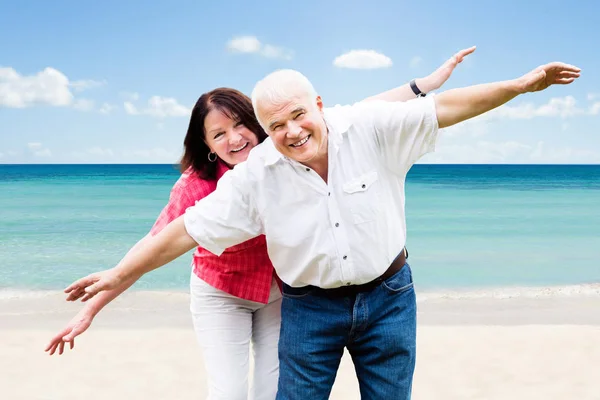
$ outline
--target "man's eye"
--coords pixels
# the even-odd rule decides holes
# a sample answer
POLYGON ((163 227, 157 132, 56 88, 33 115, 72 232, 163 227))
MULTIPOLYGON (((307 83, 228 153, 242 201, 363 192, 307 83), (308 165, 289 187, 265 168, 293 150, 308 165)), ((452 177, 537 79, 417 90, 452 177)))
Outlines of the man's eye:
POLYGON ((302 112, 300 113, 298 113, 294 118, 294 120, 297 120, 298 119, 306 113, 302 112))

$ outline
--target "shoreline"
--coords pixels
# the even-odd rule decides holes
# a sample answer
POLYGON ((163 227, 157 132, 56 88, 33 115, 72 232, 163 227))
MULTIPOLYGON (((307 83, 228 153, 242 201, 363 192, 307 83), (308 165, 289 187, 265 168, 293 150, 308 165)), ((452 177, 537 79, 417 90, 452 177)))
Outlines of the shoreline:
MULTIPOLYGON (((579 296, 600 297, 600 282, 593 282, 577 284, 553 285, 525 286, 516 285, 504 286, 462 287, 436 288, 420 288, 417 281, 415 288, 418 302, 440 299, 461 299, 494 298, 498 299, 519 297, 526 298, 539 298, 579 296)), ((62 289, 48 289, 13 287, 0 287, 0 300, 20 298, 38 298, 62 294, 62 289)), ((138 288, 134 286, 124 293, 153 293, 167 295, 187 294, 190 290, 187 286, 179 288, 138 288)))
MULTIPOLYGON (((438 326, 491 325, 504 326, 527 325, 587 325, 600 326, 600 284, 556 287, 487 289, 467 291, 421 292, 417 287, 418 325, 438 326)), ((116 329, 179 328, 192 329, 189 308, 189 293, 185 291, 167 291, 129 290, 108 305, 95 318, 94 327, 116 329)), ((59 329, 84 307, 84 302, 66 302, 64 293, 60 291, 40 291, 0 290, 0 329, 59 329)))
MULTIPOLYGON (((458 297, 450 293, 439 296, 423 297, 417 288, 418 304, 417 365, 415 370, 413 398, 417 400, 502 400, 506 399, 541 400, 570 398, 593 400, 598 399, 597 367, 600 363, 600 298, 598 285, 587 285, 585 290, 537 289, 526 294, 498 297, 496 292, 458 297)), ((196 341, 189 311, 189 294, 184 291, 144 291, 129 291, 107 306, 95 319, 90 329, 76 340, 75 349, 50 357, 43 350, 48 341, 82 308, 82 303, 67 303, 60 291, 33 292, 29 297, 0 298, 0 382, 3 398, 14 400, 48 400, 111 399, 144 400, 158 398, 174 398, 181 400, 206 398, 207 388, 200 347, 196 341)), ((346 353, 342 359, 330 400, 360 400, 357 380, 350 357, 346 353)))

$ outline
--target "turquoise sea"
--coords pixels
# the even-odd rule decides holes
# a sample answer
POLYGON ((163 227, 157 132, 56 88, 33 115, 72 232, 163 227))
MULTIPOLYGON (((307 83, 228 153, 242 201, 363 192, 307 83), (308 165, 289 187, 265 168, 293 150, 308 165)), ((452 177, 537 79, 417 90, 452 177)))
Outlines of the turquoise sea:
MULTIPOLYGON (((412 266, 417 287, 424 291, 473 290, 493 288, 577 285, 600 282, 600 166, 550 165, 415 165, 406 180, 409 261, 412 266)), ((173 165, 0 165, 0 294, 60 289, 75 279, 91 272, 113 266, 137 240, 147 233, 168 198, 171 187, 180 175, 173 165)), ((134 288, 187 290, 191 256, 187 255, 167 266, 144 277, 134 288)))

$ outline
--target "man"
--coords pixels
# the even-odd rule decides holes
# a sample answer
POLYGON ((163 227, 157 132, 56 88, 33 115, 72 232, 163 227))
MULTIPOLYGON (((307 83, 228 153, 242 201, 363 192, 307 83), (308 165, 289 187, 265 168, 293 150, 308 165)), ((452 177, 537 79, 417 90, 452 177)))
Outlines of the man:
POLYGON ((415 362, 416 307, 410 267, 406 262, 405 242, 404 183, 408 170, 422 155, 434 150, 438 130, 489 111, 524 93, 543 90, 553 84, 569 84, 579 76, 580 69, 567 64, 552 63, 540 67, 515 80, 456 89, 404 103, 368 102, 325 110, 322 101, 308 80, 297 71, 277 71, 256 84, 252 97, 257 118, 271 138, 253 150, 247 160, 222 178, 216 191, 190 208, 184 216, 173 222, 142 251, 128 255, 117 267, 79 280, 66 289, 71 298, 93 295, 167 263, 199 244, 215 254, 260 234, 266 235, 271 260, 283 283, 282 323, 279 347, 280 371, 278 399, 328 399, 344 348, 348 349, 354 361, 362 399, 409 399, 415 362))

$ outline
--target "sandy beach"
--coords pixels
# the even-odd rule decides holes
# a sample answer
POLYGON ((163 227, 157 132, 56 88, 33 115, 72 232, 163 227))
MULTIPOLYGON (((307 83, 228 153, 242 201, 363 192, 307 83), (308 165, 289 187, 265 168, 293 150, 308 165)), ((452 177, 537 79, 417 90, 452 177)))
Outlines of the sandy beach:
MULTIPOLYGON (((600 399, 600 285, 573 288, 524 290, 472 293, 419 294, 418 360, 414 383, 413 399, 428 399, 600 399)), ((116 301, 97 317, 90 329, 76 341, 76 348, 60 356, 49 357, 43 350, 48 341, 82 306, 78 303, 65 303, 60 292, 7 293, 0 298, 0 397, 7 400, 28 399, 64 400, 77 399, 204 399, 206 394, 203 365, 190 320, 187 293, 131 292, 116 301)), ((360 398, 352 364, 348 356, 344 358, 330 399, 343 400, 360 398)))

